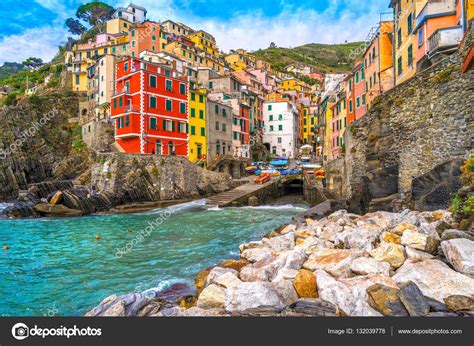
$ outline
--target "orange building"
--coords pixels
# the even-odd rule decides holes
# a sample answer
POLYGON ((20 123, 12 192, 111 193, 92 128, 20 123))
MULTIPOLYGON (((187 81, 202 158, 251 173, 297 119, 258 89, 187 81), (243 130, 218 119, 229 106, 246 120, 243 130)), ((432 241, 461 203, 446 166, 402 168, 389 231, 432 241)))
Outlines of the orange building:
POLYGON ((138 23, 134 24, 129 32, 129 42, 131 54, 132 57, 138 58, 141 52, 145 50, 155 52, 159 52, 163 50, 167 42, 166 38, 166 34, 162 31, 160 26, 158 23, 151 21, 146 21, 142 23, 138 23))
POLYGON ((456 8, 457 7, 456 0, 439 0, 435 1, 428 1, 417 16, 414 32, 416 39, 416 58, 417 70, 422 70, 431 65, 434 58, 439 55, 448 53, 456 48, 463 35, 462 25, 458 25, 459 20, 456 8))
POLYGON ((371 42, 364 55, 366 94, 366 102, 369 110, 373 100, 378 96, 394 87, 393 54, 393 41, 392 34, 394 25, 393 21, 382 21, 379 25, 370 35, 370 42, 371 42))

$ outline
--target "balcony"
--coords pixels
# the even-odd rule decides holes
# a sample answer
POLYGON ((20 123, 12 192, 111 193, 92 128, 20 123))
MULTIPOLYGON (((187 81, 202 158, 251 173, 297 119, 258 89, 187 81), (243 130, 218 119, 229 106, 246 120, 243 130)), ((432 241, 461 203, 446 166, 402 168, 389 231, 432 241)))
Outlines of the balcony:
POLYGON ((415 24, 417 29, 427 19, 442 15, 447 15, 451 13, 456 12, 456 7, 455 0, 439 0, 435 2, 427 2, 416 18, 416 22, 415 24))
POLYGON ((443 52, 450 49, 457 47, 463 36, 462 26, 458 26, 454 27, 438 29, 429 39, 429 51, 428 55, 430 59, 431 58, 439 53, 443 52))

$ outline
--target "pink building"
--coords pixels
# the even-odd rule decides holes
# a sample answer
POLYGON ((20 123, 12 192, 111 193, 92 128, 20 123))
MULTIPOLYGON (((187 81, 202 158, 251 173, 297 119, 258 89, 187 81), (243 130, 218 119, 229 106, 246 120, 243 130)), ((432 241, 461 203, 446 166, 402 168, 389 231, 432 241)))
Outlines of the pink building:
POLYGON ((354 88, 355 110, 355 121, 361 118, 365 115, 367 111, 366 102, 366 89, 365 70, 363 62, 356 61, 355 66, 352 72, 354 76, 354 88))

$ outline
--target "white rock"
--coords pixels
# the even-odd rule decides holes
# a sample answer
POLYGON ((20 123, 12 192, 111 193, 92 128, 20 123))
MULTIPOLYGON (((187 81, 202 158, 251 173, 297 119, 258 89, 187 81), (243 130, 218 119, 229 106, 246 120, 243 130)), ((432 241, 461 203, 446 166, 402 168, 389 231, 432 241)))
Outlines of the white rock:
POLYGON ((390 268, 390 264, 386 262, 382 262, 370 257, 361 257, 354 259, 350 267, 351 271, 359 275, 376 274, 380 274, 385 276, 389 276, 390 268))
POLYGON ((283 229, 280 233, 283 235, 288 234, 286 233, 294 232, 296 229, 296 225, 292 224, 288 225, 284 228, 283 229))
POLYGON ((241 258, 247 259, 248 261, 252 262, 256 262, 268 259, 272 257, 272 255, 273 251, 269 248, 267 247, 263 247, 265 248, 252 248, 244 250, 241 254, 241 258))
POLYGON ((225 289, 221 287, 214 284, 211 284, 205 288, 200 294, 196 305, 198 308, 205 309, 211 309, 224 308, 225 298, 225 289))
POLYGON ((206 279, 206 285, 216 283, 216 280, 221 276, 227 273, 231 273, 230 274, 235 276, 236 277, 238 276, 238 272, 235 270, 230 268, 226 268, 218 267, 219 266, 212 268, 212 269, 209 273, 206 279))
POLYGON ((413 248, 409 246, 405 246, 405 250, 407 258, 408 259, 413 262, 417 262, 425 260, 434 258, 434 256, 426 252, 419 250, 413 248))
POLYGON ((226 289, 225 309, 230 312, 237 311, 244 311, 248 309, 266 306, 270 306, 283 309, 284 305, 273 287, 272 283, 262 282, 244 282, 227 290, 226 289))
POLYGON ((467 239, 463 238, 459 238, 441 242, 441 245, 443 252, 450 263, 457 271, 470 276, 474 278, 474 241, 467 239))
POLYGON ((336 235, 334 242, 336 246, 341 245, 347 249, 355 248, 356 249, 362 249, 367 251, 371 251, 374 247, 374 243, 379 237, 383 230, 380 226, 368 224, 366 225, 348 229, 336 235))
POLYGON ((319 269, 324 270, 332 275, 336 277, 346 277, 353 276, 350 267, 353 260, 358 257, 367 256, 367 252, 356 249, 326 249, 322 248, 314 251, 303 265, 303 268, 313 271, 319 269))
POLYGON ((433 259, 416 262, 406 261, 403 266, 398 269, 396 273, 392 278, 399 284, 409 281, 416 283, 424 295, 442 302, 447 297, 451 295, 459 295, 470 296, 474 295, 474 279, 453 270, 441 261, 433 259))
POLYGON ((236 276, 239 274, 230 273, 232 272, 228 272, 218 277, 214 280, 215 283, 221 286, 227 288, 231 288, 243 282, 236 276))
POLYGON ((277 275, 275 277, 272 281, 288 280, 292 280, 295 279, 296 275, 298 274, 298 270, 292 269, 282 268, 282 269, 278 271, 277 275))
POLYGON ((366 289, 372 285, 377 283, 392 287, 397 287, 396 283, 390 278, 382 275, 372 274, 365 276, 358 276, 347 279, 341 279, 337 280, 323 270, 317 270, 315 273, 317 281, 318 291, 319 297, 324 300, 332 303, 336 305, 345 313, 350 316, 381 316, 381 314, 368 305, 366 289))
POLYGON ((279 252, 293 249, 295 245, 295 238, 294 233, 289 233, 281 236, 275 237, 269 239, 265 238, 262 241, 262 243, 277 252, 279 252))
POLYGON ((241 253, 242 252, 248 249, 261 248, 265 247, 265 245, 263 245, 262 241, 255 241, 247 243, 246 243, 239 245, 239 249, 241 253))
POLYGON ((275 290, 281 301, 285 306, 293 303, 297 301, 299 297, 294 287, 293 281, 291 280, 274 280, 272 283, 273 287, 275 290))

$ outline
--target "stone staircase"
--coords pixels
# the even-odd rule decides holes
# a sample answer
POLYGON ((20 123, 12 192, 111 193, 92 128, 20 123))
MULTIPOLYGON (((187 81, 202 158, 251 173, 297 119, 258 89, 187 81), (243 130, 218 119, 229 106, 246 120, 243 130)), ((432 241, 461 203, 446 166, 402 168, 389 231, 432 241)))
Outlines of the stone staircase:
POLYGON ((206 200, 206 205, 211 206, 224 207, 232 205, 233 203, 243 199, 247 196, 249 197, 258 191, 278 182, 276 181, 270 181, 264 184, 257 184, 253 182, 248 183, 240 186, 228 191, 215 195, 211 197, 206 200))

